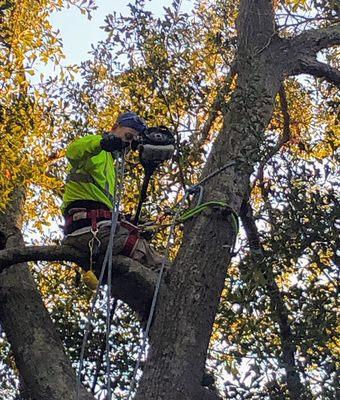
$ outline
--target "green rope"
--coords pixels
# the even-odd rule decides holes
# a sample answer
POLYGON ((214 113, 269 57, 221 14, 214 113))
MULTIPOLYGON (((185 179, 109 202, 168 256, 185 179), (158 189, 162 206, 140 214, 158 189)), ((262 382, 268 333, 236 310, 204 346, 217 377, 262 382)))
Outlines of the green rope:
POLYGON ((210 201, 205 203, 201 204, 182 213, 178 219, 178 222, 182 223, 195 216, 196 216, 205 210, 210 207, 217 207, 215 206, 221 207, 227 209, 230 211, 232 219, 236 234, 237 234, 239 230, 239 226, 238 217, 237 213, 229 207, 227 203, 220 201, 210 201))

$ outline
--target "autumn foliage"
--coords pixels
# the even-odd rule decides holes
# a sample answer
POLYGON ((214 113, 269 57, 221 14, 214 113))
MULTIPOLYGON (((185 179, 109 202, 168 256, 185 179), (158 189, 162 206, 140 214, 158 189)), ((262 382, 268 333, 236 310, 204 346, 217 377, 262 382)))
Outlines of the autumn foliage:
MULTIPOLYGON (((121 110, 134 110, 145 118, 149 125, 163 124, 172 128, 176 136, 176 152, 172 162, 162 166, 154 180, 143 213, 144 220, 156 220, 160 214, 170 210, 164 224, 171 222, 171 210, 181 195, 181 190, 197 182, 213 143, 223 126, 223 116, 237 83, 234 65, 237 46, 235 23, 238 11, 237 2, 227 0, 211 2, 206 0, 196 2, 190 15, 182 12, 180 2, 176 0, 165 9, 162 18, 153 15, 143 0, 136 0, 127 16, 108 15, 105 20, 106 39, 94 45, 90 59, 77 66, 62 67, 63 51, 60 35, 49 23, 51 13, 71 5, 89 14, 94 6, 93 1, 19 1, 1 0, 0 5, 0 211, 5 213, 17 188, 24 188, 25 198, 22 220, 27 243, 59 243, 61 235, 57 225, 61 223, 59 208, 66 168, 63 156, 66 145, 76 137, 108 130, 121 110), (52 77, 40 76, 39 70, 44 63, 52 63, 58 72, 52 77)), ((336 326, 338 239, 336 155, 339 144, 338 107, 339 103, 338 90, 331 80, 304 75, 286 78, 275 102, 275 110, 265 133, 249 184, 249 198, 240 214, 241 226, 233 260, 227 270, 227 276, 208 352, 207 368, 215 377, 215 385, 223 399, 289 399, 294 391, 287 378, 293 371, 299 378, 300 389, 308 399, 332 400, 337 397, 337 360, 339 356, 338 330, 336 326)), ((73 365, 77 365, 85 319, 92 293, 79 281, 80 269, 68 263, 41 263, 31 264, 31 270, 73 365)), ((140 327, 132 311, 115 299, 111 342, 113 363, 112 386, 116 399, 123 399, 127 392, 138 350, 140 327)), ((286 39, 307 30, 336 24, 339 7, 335 1, 298 0, 275 1, 275 20, 277 32, 286 39)), ((105 366, 103 344, 105 333, 105 303, 102 298, 96 313, 96 323, 90 338, 83 375, 85 384, 96 396, 105 393, 105 366)), ((6 336, 3 332, 0 341, 0 398, 15 399, 19 391, 18 373, 6 336)), ((128 156, 123 211, 132 215, 137 203, 142 171, 135 153, 128 156)), ((320 52, 320 58, 335 68, 339 64, 334 47, 320 52)), ((156 230, 153 241, 158 250, 164 250, 167 228, 156 230)), ((171 256, 175 257, 183 231, 178 227, 171 256)))

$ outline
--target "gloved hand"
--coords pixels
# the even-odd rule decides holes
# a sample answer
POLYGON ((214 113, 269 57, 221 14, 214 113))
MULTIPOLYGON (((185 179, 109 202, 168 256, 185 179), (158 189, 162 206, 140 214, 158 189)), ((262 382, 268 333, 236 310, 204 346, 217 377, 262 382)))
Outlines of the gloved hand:
POLYGON ((110 152, 117 151, 121 151, 127 147, 129 146, 129 142, 125 142, 121 139, 115 136, 114 134, 110 133, 104 133, 102 138, 100 142, 100 145, 103 150, 110 152))
POLYGON ((132 140, 131 143, 131 149, 134 151, 138 150, 139 145, 140 147, 141 141, 139 140, 132 140))
POLYGON ((158 145, 144 144, 138 146, 139 152, 140 160, 145 162, 152 161, 161 162, 172 158, 175 149, 173 145, 158 145))

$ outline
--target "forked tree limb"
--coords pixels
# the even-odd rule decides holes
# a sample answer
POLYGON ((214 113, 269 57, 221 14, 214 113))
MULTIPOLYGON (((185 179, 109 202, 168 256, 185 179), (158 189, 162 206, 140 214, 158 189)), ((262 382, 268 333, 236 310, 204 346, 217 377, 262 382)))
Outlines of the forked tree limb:
MULTIPOLYGON (((119 298, 125 302, 143 318, 147 315, 151 301, 157 277, 155 272, 135 261, 129 258, 122 256, 115 256, 113 259, 113 272, 114 276, 112 286, 113 295, 119 298)), ((57 246, 33 246, 8 248, 4 250, 0 251, 0 273, 6 269, 13 265, 30 261, 66 261, 73 262, 81 266, 85 263, 84 256, 74 248, 66 245, 61 245, 57 246)))
POLYGON ((317 60, 317 54, 322 50, 335 46, 340 45, 340 22, 324 28, 309 30, 291 39, 287 40, 283 39, 281 44, 277 48, 277 56, 279 64, 283 66, 285 76, 296 75, 303 73, 309 74, 320 78, 324 78, 331 83, 339 86, 340 80, 340 71, 327 64, 317 60))
POLYGON ((314 76, 318 78, 323 78, 329 82, 335 84, 333 85, 340 86, 340 71, 325 63, 319 61, 311 57, 302 59, 299 67, 294 71, 296 74, 303 73, 308 74, 314 76))
POLYGON ((307 30, 299 35, 290 40, 291 46, 297 49, 303 47, 306 53, 316 53, 324 49, 340 44, 340 23, 336 23, 324 28, 307 30))

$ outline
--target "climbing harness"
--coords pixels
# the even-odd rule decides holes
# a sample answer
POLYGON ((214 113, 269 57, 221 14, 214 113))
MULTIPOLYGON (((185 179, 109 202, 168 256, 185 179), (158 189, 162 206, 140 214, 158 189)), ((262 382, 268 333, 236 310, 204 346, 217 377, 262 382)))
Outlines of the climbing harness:
MULTIPOLYGON (((92 290, 95 290, 97 287, 99 282, 96 276, 93 271, 96 263, 95 259, 98 256, 101 243, 97 235, 98 230, 95 231, 91 228, 92 237, 88 243, 90 256, 89 266, 90 268, 89 270, 83 273, 82 278, 84 284, 92 290)), ((136 246, 140 237, 140 229, 137 227, 126 221, 120 220, 119 222, 121 226, 128 230, 129 233, 123 248, 120 254, 124 256, 129 257, 133 253, 136 246)))
MULTIPOLYGON (((98 218, 104 218, 109 219, 112 215, 111 211, 103 209, 98 209, 88 210, 81 208, 77 208, 73 209, 68 210, 71 215, 69 215, 65 216, 65 226, 66 228, 72 224, 73 222, 85 219, 89 219, 91 223, 91 229, 93 232, 97 232, 98 230, 97 222, 98 218)), ((113 197, 111 195, 112 199, 113 201, 113 197)))
POLYGON ((211 201, 203 204, 199 204, 203 196, 203 184, 226 169, 235 165, 237 161, 231 161, 214 171, 198 183, 186 189, 183 197, 177 205, 177 209, 174 216, 171 224, 166 246, 165 252, 157 279, 146 327, 143 334, 141 348, 138 354, 137 361, 136 363, 127 398, 126 400, 130 400, 132 394, 135 386, 139 367, 146 348, 146 341, 149 333, 155 310, 162 279, 171 244, 171 240, 175 227, 178 222, 184 222, 190 218, 196 216, 204 210, 211 206, 217 206, 222 207, 230 211, 233 221, 236 234, 234 243, 233 243, 230 251, 232 255, 236 242, 236 236, 238 232, 239 226, 237 213, 228 206, 225 202, 219 201, 211 201), (181 210, 190 194, 194 194, 199 192, 198 199, 198 205, 194 208, 188 210, 181 214, 180 215, 181 210))
POLYGON ((101 242, 98 237, 97 235, 98 231, 98 229, 94 230, 91 228, 92 237, 88 243, 89 250, 90 254, 89 271, 85 272, 83 275, 83 281, 87 287, 88 286, 91 290, 96 290, 96 289, 98 285, 98 280, 93 271, 94 267, 95 261, 94 261, 98 253, 101 242))
MULTIPOLYGON (((107 398, 110 400, 111 398, 110 365, 109 348, 110 315, 111 290, 112 268, 112 260, 113 240, 118 221, 119 207, 123 186, 124 166, 125 152, 123 152, 121 165, 119 172, 118 165, 118 156, 115 157, 116 161, 115 165, 116 171, 116 176, 119 180, 119 185, 117 185, 117 179, 116 182, 112 204, 113 206, 113 211, 111 215, 111 224, 109 240, 102 265, 100 274, 95 293, 93 297, 90 309, 85 327, 83 340, 81 348, 79 364, 77 373, 76 392, 76 399, 79 400, 81 380, 81 372, 83 368, 83 364, 86 345, 88 338, 95 308, 96 303, 105 272, 107 266, 108 267, 107 288, 107 307, 106 330, 106 340, 105 344, 106 350, 107 375, 108 379, 107 386, 107 398)), ((92 259, 90 263, 94 260, 92 259)))
POLYGON ((124 256, 129 257, 133 252, 138 241, 140 237, 140 229, 132 224, 126 221, 122 221, 121 220, 120 225, 129 231, 129 234, 127 239, 124 245, 124 247, 120 254, 124 256))
MULTIPOLYGON (((231 161, 222 167, 216 170, 203 179, 197 184, 186 189, 183 197, 178 204, 176 211, 171 224, 166 246, 165 253, 157 279, 146 327, 143 333, 142 344, 137 359, 128 394, 127 400, 130 399, 135 386, 137 375, 146 347, 146 343, 154 315, 158 296, 166 263, 167 262, 172 239, 176 224, 184 222, 200 213, 209 207, 221 207, 228 210, 232 216, 236 231, 238 231, 238 222, 236 213, 224 202, 220 201, 212 201, 201 204, 203 196, 203 184, 215 176, 231 166, 235 165, 236 161, 231 161), (190 194, 198 195, 197 205, 195 207, 185 211, 181 214, 182 209, 190 194)), ((111 224, 109 240, 102 265, 99 280, 96 284, 96 289, 86 323, 78 368, 76 390, 77 400, 79 400, 81 380, 81 372, 83 368, 84 355, 92 321, 96 303, 105 272, 107 266, 107 282, 106 305, 107 310, 106 321, 106 337, 105 341, 106 357, 107 393, 107 399, 111 400, 110 357, 110 346, 109 342, 111 321, 112 317, 110 316, 111 300, 112 263, 113 253, 113 241, 118 221, 119 211, 119 206, 122 194, 124 170, 124 155, 123 153, 119 177, 119 189, 116 184, 112 203, 113 207, 113 211, 111 215, 111 224)), ((151 175, 161 162, 153 159, 141 161, 145 171, 145 176, 138 206, 134 222, 138 221, 142 204, 145 200, 147 188, 151 175)), ((90 273, 88 277, 90 282, 94 275, 92 270, 96 249, 100 247, 100 242, 97 236, 98 228, 95 219, 100 216, 96 209, 95 211, 84 217, 91 217, 91 227, 92 237, 89 243, 90 257, 90 273)), ((139 236, 139 229, 130 224, 124 226, 129 226, 130 233, 132 238, 126 249, 126 254, 130 255, 133 248, 139 236)), ((163 137, 165 145, 171 146, 174 142, 166 131, 163 137)), ((162 137, 158 130, 150 133, 155 135, 156 140, 160 141, 162 137)), ((116 175, 118 178, 118 159, 116 156, 116 175)), ((146 142, 145 146, 154 144, 146 142)))

